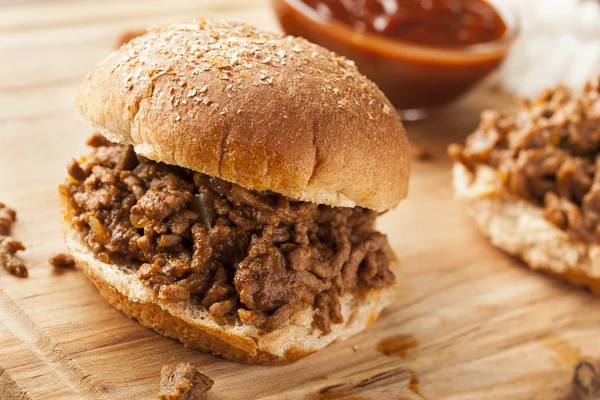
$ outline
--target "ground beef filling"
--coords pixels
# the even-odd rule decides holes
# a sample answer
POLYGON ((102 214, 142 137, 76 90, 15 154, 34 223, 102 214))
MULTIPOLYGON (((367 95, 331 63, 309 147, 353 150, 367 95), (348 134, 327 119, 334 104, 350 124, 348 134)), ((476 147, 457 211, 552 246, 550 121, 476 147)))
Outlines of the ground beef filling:
POLYGON ((168 366, 164 366, 161 371, 160 390, 157 400, 204 400, 208 399, 207 392, 211 389, 214 384, 213 380, 199 371, 196 367, 188 363, 182 363, 173 368, 168 366))
POLYGON ((389 250, 386 237, 374 229, 376 213, 362 208, 335 208, 297 201, 272 193, 249 191, 237 185, 184 169, 150 161, 136 155, 130 146, 109 145, 97 137, 90 141, 96 150, 83 162, 72 162, 68 168, 72 180, 66 186, 76 210, 75 222, 87 244, 102 261, 124 259, 136 262, 138 279, 156 289, 161 299, 173 302, 190 300, 208 309, 214 319, 232 322, 238 318, 244 323, 268 330, 283 325, 295 311, 314 304, 314 325, 326 333, 331 330, 331 324, 343 322, 339 297, 360 287, 380 288, 392 285, 395 277, 389 268, 389 250))
POLYGON ((588 83, 581 92, 573 92, 561 87, 547 91, 534 101, 523 101, 515 115, 508 115, 493 111, 484 112, 479 128, 467 138, 465 147, 453 145, 449 148, 450 156, 472 169, 482 163, 497 170, 500 180, 510 193, 544 206, 546 218, 560 228, 569 232, 578 239, 594 243, 600 240, 600 76, 588 83))

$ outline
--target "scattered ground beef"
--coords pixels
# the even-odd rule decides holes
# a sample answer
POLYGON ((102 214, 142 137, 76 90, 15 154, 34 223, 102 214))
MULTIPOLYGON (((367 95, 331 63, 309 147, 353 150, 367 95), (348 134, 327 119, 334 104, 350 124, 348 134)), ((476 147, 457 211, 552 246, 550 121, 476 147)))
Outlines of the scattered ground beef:
POLYGON ((99 133, 95 133, 88 139, 87 144, 89 146, 94 148, 110 146, 111 142, 102 135, 99 133))
POLYGON ((60 268, 71 268, 75 267, 75 262, 72 256, 67 254, 61 253, 60 253, 49 259, 49 264, 55 267, 60 268))
POLYGON ((465 146, 453 145, 449 146, 449 154, 457 161, 472 169, 481 164, 487 165, 497 170, 499 179, 510 193, 543 206, 546 218, 560 228, 567 231, 579 239, 594 242, 600 242, 600 75, 589 82, 582 91, 574 92, 562 87, 547 91, 533 101, 522 101, 516 113, 509 115, 494 111, 483 112, 479 128, 467 138, 465 146))
POLYGON ((0 235, 5 236, 9 236, 12 225, 16 220, 16 211, 8 207, 4 204, 0 202, 0 235))
POLYGON ((13 275, 23 278, 28 277, 28 269, 20 259, 15 255, 19 251, 24 251, 25 247, 21 242, 16 240, 9 236, 0 236, 0 264, 2 264, 3 268, 13 275))
POLYGON ((209 377, 199 372, 196 367, 188 363, 180 363, 177 367, 173 368, 166 366, 161 369, 160 391, 158 396, 158 400, 203 400, 207 399, 207 393, 212 387, 214 383, 209 377))
POLYGON ((6 270, 13 275, 24 278, 28 277, 28 269, 16 255, 17 251, 24 251, 25 249, 24 245, 10 236, 12 224, 16 221, 16 211, 8 207, 4 204, 0 202, 0 265, 6 270))
POLYGON ((274 193, 250 191, 222 180, 181 168, 154 162, 137 156, 129 146, 113 145, 94 139, 99 145, 85 161, 68 168, 71 178, 64 188, 70 196, 76 210, 75 223, 87 244, 102 261, 126 259, 135 265, 138 278, 149 287, 155 288, 160 299, 173 302, 190 301, 206 308, 215 320, 225 322, 239 321, 269 331, 288 322, 293 313, 309 305, 315 306, 314 325, 327 334, 332 325, 343 321, 339 297, 360 287, 380 288, 392 285, 395 277, 389 268, 389 246, 386 237, 375 230, 376 212, 361 208, 337 208, 296 201, 274 193))

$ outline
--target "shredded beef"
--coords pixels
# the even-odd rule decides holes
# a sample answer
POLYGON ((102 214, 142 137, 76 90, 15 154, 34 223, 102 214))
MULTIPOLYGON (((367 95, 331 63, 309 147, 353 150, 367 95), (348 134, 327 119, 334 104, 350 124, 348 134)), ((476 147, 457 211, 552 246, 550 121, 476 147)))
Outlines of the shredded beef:
POLYGON ((28 277, 28 270, 25 264, 16 256, 17 252, 25 250, 24 244, 10 236, 12 226, 16 219, 16 211, 0 202, 0 266, 13 275, 22 278, 28 277))
POLYGON ((567 231, 579 239, 594 242, 600 242, 600 75, 587 84, 583 90, 577 92, 561 87, 544 92, 539 98, 531 101, 523 100, 516 113, 510 115, 494 111, 483 112, 479 128, 467 138, 465 146, 451 145, 448 150, 451 157, 473 170, 480 163, 497 169, 499 180, 510 193, 543 206, 546 218, 560 228, 567 231))
POLYGON ((212 387, 214 383, 212 379, 198 371, 198 369, 189 363, 182 363, 173 368, 166 366, 161 369, 160 391, 157 400, 204 400, 208 398, 207 393, 212 387))
POLYGON ((0 265, 11 274, 21 278, 25 278, 28 277, 28 270, 26 266, 16 255, 17 252, 26 250, 25 249, 24 245, 20 242, 9 236, 0 236, 0 265))
POLYGON ((48 259, 49 264, 57 268, 71 268, 75 267, 75 262, 72 256, 68 254, 60 253, 48 259))
POLYGON ((102 135, 99 133, 95 133, 89 139, 88 138, 87 145, 94 148, 110 146, 111 142, 102 135))
POLYGON ((5 236, 9 236, 12 225, 16 220, 16 211, 2 203, 0 203, 0 235, 5 236))
POLYGON ((309 305, 315 306, 314 326, 327 334, 332 325, 343 321, 339 297, 363 287, 380 288, 393 284, 394 276, 389 267, 389 250, 387 238, 374 229, 376 212, 361 208, 336 208, 293 200, 271 192, 249 191, 235 184, 181 168, 154 162, 136 155, 130 146, 111 145, 97 138, 91 141, 95 148, 92 154, 68 169, 71 179, 65 186, 76 209, 75 223, 87 244, 101 261, 126 260, 136 266, 137 277, 146 285, 155 289, 161 299, 174 302, 191 301, 206 308, 216 321, 240 321, 268 331, 288 322, 295 312, 309 305))

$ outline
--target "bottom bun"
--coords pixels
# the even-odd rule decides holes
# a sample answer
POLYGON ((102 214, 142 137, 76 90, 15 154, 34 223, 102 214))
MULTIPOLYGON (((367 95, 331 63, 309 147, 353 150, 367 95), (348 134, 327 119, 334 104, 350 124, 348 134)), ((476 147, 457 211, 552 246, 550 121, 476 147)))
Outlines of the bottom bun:
POLYGON ((549 273, 578 286, 588 286, 595 294, 600 294, 600 246, 592 245, 576 240, 568 233, 560 229, 545 219, 543 208, 508 193, 500 183, 495 170, 487 166, 478 166, 475 171, 471 171, 461 164, 456 162, 453 173, 453 184, 456 198, 465 204, 468 213, 482 232, 489 237, 493 245, 523 260, 533 269, 549 273))
POLYGON ((325 335, 319 330, 312 328, 314 307, 309 306, 292 317, 289 324, 269 332, 261 332, 254 327, 241 324, 231 325, 219 324, 210 318, 208 310, 190 302, 173 303, 160 300, 154 290, 143 285, 136 276, 134 266, 109 264, 98 260, 90 249, 82 242, 80 234, 72 224, 73 212, 68 194, 61 187, 61 204, 63 215, 63 228, 66 244, 78 266, 94 284, 102 296, 113 306, 142 324, 165 336, 176 339, 187 346, 197 348, 233 361, 256 364, 286 364, 297 360, 326 346, 334 341, 343 340, 363 330, 378 317, 383 308, 391 304, 395 296, 395 288, 359 290, 355 293, 343 296, 340 300, 344 321, 339 324, 333 324, 331 332, 325 335))

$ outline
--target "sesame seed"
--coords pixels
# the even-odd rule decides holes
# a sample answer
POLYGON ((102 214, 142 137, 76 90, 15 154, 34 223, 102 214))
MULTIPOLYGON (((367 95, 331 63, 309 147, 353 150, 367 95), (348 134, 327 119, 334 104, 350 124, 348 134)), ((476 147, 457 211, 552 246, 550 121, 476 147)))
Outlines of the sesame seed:
POLYGON ((206 97, 209 89, 204 83, 208 82, 215 99, 232 99, 237 87, 250 92, 260 85, 273 85, 275 90, 287 90, 289 85, 303 90, 308 85, 322 92, 317 94, 324 103, 353 112, 362 108, 371 120, 379 117, 380 111, 389 116, 394 113, 393 108, 383 103, 375 85, 359 73, 354 63, 329 51, 302 39, 261 31, 245 24, 200 19, 191 23, 174 25, 163 28, 152 28, 145 35, 123 47, 101 63, 112 68, 116 76, 120 77, 121 86, 126 91, 140 88, 143 94, 159 76, 164 78, 160 81, 169 89, 161 90, 157 83, 156 96, 168 99, 171 106, 176 107, 181 104, 194 104, 186 108, 192 113, 201 104, 209 106, 216 103, 206 97))

